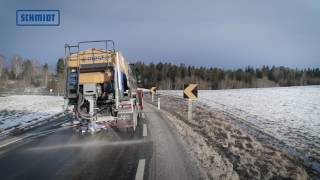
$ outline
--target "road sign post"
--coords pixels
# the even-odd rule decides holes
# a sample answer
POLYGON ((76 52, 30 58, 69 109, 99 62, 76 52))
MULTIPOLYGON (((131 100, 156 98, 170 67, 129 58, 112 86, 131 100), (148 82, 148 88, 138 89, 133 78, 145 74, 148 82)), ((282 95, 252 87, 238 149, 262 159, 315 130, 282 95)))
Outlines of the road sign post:
POLYGON ((156 94, 156 91, 157 87, 152 87, 150 90, 150 91, 152 98, 152 102, 154 102, 154 94, 156 94))
POLYGON ((192 119, 192 101, 197 99, 198 97, 198 84, 185 84, 184 86, 183 97, 188 99, 188 117, 187 117, 190 122, 192 119))
POLYGON ((160 110, 160 95, 158 95, 158 110, 160 110))
POLYGON ((192 119, 192 99, 188 99, 188 120, 191 121, 192 119))

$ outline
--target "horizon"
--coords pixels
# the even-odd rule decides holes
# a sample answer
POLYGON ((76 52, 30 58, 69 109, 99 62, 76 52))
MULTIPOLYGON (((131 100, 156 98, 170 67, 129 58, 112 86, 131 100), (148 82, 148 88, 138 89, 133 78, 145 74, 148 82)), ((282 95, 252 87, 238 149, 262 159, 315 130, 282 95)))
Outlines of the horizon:
MULTIPOLYGON (((152 64, 156 65, 160 63, 165 64, 170 64, 174 65, 178 67, 184 65, 187 67, 203 68, 207 69, 214 68, 220 69, 225 71, 230 70, 234 71, 239 69, 244 70, 249 67, 255 69, 260 69, 264 67, 264 66, 270 68, 274 67, 278 68, 282 67, 287 68, 294 70, 295 69, 299 70, 318 69, 320 68, 320 66, 310 67, 292 67, 280 65, 279 66, 275 65, 268 65, 266 64, 258 66, 246 65, 239 67, 233 67, 233 68, 213 66, 205 66, 199 65, 201 66, 194 65, 190 65, 182 63, 178 64, 179 63, 173 63, 170 61, 169 61, 147 62, 139 60, 133 61, 133 63, 129 60, 127 61, 131 64, 141 63, 145 63, 143 64, 148 65, 152 64)), ((56 67, 59 57, 56 61, 55 64, 50 64, 46 62, 42 62, 35 59, 25 58, 21 56, 23 61, 29 60, 34 61, 41 64, 35 67, 40 68, 47 63, 48 66, 50 71, 52 72, 56 71, 56 67)), ((9 59, 4 56, 0 53, 0 56, 4 57, 4 67, 10 69, 11 67, 11 59, 13 56, 10 58, 9 59)), ((19 55, 20 56, 19 54, 15 54, 15 55, 19 55)))
MULTIPOLYGON (((131 64, 142 63, 146 64, 144 65, 149 65, 153 63, 155 65, 159 64, 160 63, 165 64, 169 64, 174 65, 178 67, 185 65, 186 67, 203 68, 207 69, 214 68, 220 69, 226 71, 230 70, 232 71, 237 70, 239 69, 244 70, 249 67, 255 69, 260 69, 264 67, 264 66, 269 68, 270 69, 274 67, 277 68, 282 68, 280 67, 288 68, 292 70, 306 70, 311 69, 311 70, 320 68, 320 66, 310 67, 301 67, 303 68, 296 67, 292 67, 280 65, 279 66, 273 65, 266 65, 257 66, 247 65, 240 67, 229 68, 214 66, 205 66, 189 65, 182 63, 179 64, 170 62, 168 61, 148 62, 137 60, 133 63, 129 60, 128 62, 131 64)), ((41 64, 38 65, 40 66, 36 66, 36 68, 40 68, 44 65, 47 64, 49 68, 49 71, 53 72, 56 71, 56 67, 58 60, 54 63, 56 64, 50 64, 46 62, 40 62, 40 61, 28 58, 25 58, 21 56, 23 60, 24 61, 28 60, 35 61, 41 64)), ((5 57, 4 60, 4 67, 10 69, 11 67, 11 60, 5 57)), ((0 53, 0 56, 4 56, 0 53)), ((19 54, 14 54, 17 55, 19 54)))

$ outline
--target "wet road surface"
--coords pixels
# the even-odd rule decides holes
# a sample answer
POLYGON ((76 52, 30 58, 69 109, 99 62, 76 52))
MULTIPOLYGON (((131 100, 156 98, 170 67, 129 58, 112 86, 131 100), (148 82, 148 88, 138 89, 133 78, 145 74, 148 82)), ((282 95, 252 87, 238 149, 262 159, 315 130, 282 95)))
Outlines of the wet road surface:
MULTIPOLYGON (((143 116, 134 137, 130 137, 125 131, 117 132, 111 130, 91 135, 81 135, 76 133, 70 128, 57 130, 56 132, 33 138, 27 138, 18 143, 0 149, 0 179, 6 179, 10 180, 19 179, 92 179, 119 179, 123 180, 128 179, 199 179, 199 172, 191 160, 180 139, 162 114, 155 109, 152 105, 146 104, 143 116)), ((36 130, 36 132, 43 132, 54 129, 52 125, 36 130)))

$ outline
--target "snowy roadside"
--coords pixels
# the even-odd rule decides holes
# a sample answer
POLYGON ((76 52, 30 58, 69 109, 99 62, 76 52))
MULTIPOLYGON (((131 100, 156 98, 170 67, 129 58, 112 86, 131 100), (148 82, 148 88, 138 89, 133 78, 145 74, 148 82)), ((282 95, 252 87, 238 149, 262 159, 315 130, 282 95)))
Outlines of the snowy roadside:
POLYGON ((31 128, 42 123, 44 121, 51 118, 57 116, 63 112, 63 98, 58 96, 50 96, 28 95, 14 95, 10 96, 0 97, 0 138, 5 136, 15 131, 25 129, 31 128))
MULTIPOLYGON (((230 117, 219 111, 213 111, 206 107, 198 104, 194 108, 194 115, 192 121, 188 121, 186 117, 187 111, 187 102, 180 98, 176 98, 172 96, 161 96, 161 107, 167 115, 169 119, 189 146, 191 152, 198 160, 204 170, 211 179, 280 179, 284 178, 297 179, 308 179, 308 175, 302 162, 291 156, 287 153, 272 146, 259 141, 253 136, 235 125, 230 117)), ((150 101, 147 96, 146 99, 149 103, 150 101)))

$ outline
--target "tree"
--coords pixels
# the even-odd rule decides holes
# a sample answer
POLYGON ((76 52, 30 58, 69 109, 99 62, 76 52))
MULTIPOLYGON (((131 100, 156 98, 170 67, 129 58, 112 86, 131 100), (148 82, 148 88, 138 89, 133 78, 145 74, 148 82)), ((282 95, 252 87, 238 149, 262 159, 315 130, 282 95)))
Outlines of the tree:
POLYGON ((59 58, 59 59, 56 66, 56 71, 58 76, 63 76, 65 68, 65 66, 63 58, 59 58))
POLYGON ((256 77, 260 79, 263 77, 263 73, 260 69, 256 69, 256 77))
POLYGON ((22 75, 23 71, 23 61, 22 57, 18 55, 14 55, 11 60, 11 71, 14 76, 15 79, 17 79, 22 75))
POLYGON ((1 55, 0 56, 0 79, 2 76, 5 64, 5 57, 1 55))
POLYGON ((34 74, 34 68, 32 63, 31 60, 27 60, 23 62, 23 78, 27 84, 31 84, 33 80, 34 74))
POLYGON ((260 68, 254 68, 249 66, 242 68, 231 70, 207 67, 203 67, 187 66, 183 64, 177 65, 169 63, 145 64, 142 62, 137 62, 134 67, 135 74, 143 79, 142 83, 138 86, 145 88, 149 88, 156 85, 160 89, 182 89, 184 83, 199 83, 199 88, 206 89, 244 88, 250 88, 282 86, 305 85, 320 84, 320 68, 306 69, 304 70, 292 69, 284 67, 277 67, 273 66, 270 69, 267 65, 260 68))
POLYGON ((43 80, 43 84, 46 88, 48 85, 48 72, 49 74, 48 64, 47 63, 43 65, 42 70, 43 80))
POLYGON ((65 77, 64 73, 65 69, 65 66, 63 58, 59 58, 57 63, 56 70, 58 78, 58 93, 62 93, 64 88, 65 82, 64 84, 65 77))

